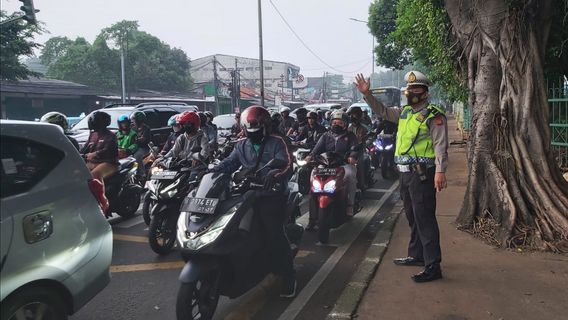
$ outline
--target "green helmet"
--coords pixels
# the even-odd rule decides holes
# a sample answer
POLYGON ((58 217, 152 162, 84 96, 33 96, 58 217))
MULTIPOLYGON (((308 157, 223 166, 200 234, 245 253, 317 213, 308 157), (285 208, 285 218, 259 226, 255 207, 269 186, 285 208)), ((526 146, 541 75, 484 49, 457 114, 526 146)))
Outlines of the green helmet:
POLYGON ((130 119, 133 121, 137 122, 141 121, 145 121, 146 117, 145 113, 141 111, 135 111, 130 115, 130 119))
POLYGON ((48 112, 41 117, 40 122, 49 123, 53 124, 58 125, 62 128, 64 132, 67 132, 68 128, 68 122, 67 117, 63 114, 59 112, 48 112))

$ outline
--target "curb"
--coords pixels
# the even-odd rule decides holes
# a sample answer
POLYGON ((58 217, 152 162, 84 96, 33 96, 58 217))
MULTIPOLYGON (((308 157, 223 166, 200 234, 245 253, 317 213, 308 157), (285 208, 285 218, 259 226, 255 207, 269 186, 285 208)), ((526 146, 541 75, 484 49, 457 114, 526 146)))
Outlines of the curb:
POLYGON ((394 228, 402 210, 402 203, 399 201, 394 207, 388 217, 384 219, 383 226, 377 233, 366 253, 365 258, 358 266, 349 282, 345 287, 330 313, 327 315, 326 320, 334 320, 353 319, 358 306, 364 295, 369 283, 374 277, 376 271, 389 244, 394 228))

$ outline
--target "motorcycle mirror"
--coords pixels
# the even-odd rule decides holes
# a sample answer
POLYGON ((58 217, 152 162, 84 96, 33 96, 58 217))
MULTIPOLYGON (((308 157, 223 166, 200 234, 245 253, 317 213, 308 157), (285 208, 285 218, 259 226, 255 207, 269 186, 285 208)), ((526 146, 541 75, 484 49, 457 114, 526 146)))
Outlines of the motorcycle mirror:
POLYGON ((207 170, 211 170, 216 167, 215 166, 215 165, 211 163, 209 164, 208 164, 207 168, 209 169, 207 170))

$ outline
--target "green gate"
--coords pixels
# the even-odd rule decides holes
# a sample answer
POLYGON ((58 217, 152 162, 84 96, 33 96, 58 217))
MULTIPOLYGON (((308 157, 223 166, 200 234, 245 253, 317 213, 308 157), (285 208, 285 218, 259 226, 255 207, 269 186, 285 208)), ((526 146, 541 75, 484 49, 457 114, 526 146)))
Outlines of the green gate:
POLYGON ((548 90, 548 100, 550 108, 550 123, 552 138, 551 143, 554 155, 560 168, 567 170, 568 168, 568 81, 561 79, 554 82, 549 82, 547 86, 548 90))

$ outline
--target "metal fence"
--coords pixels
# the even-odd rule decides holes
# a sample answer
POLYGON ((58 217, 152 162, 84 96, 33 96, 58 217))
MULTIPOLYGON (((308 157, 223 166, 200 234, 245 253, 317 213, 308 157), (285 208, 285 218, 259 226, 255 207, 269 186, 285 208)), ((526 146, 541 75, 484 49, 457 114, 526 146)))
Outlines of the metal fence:
POLYGON ((568 170, 568 79, 560 79, 556 81, 547 83, 548 99, 550 110, 550 123, 552 140, 551 143, 554 155, 560 168, 568 170))

